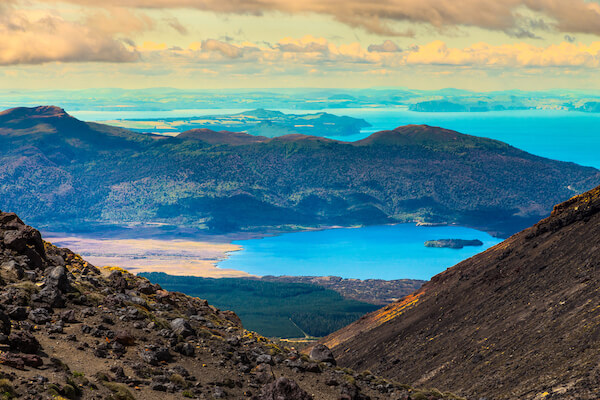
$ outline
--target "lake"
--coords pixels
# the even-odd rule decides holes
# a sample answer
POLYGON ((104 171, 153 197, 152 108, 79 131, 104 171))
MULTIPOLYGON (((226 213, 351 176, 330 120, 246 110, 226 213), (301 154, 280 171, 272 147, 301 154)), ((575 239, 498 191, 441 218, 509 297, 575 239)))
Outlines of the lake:
POLYGON ((346 278, 367 279, 384 279, 389 280, 406 278, 427 280, 451 266, 502 241, 483 232, 468 228, 454 226, 424 227, 411 224, 399 224, 397 225, 373 226, 357 228, 343 228, 291 233, 257 239, 234 241, 233 244, 241 246, 242 250, 230 253, 228 258, 218 263, 218 267, 243 271, 256 275, 294 275, 321 276, 334 275, 346 278), (449 239, 480 239, 485 245, 477 247, 466 247, 460 250, 444 248, 428 248, 423 245, 426 240, 449 239))

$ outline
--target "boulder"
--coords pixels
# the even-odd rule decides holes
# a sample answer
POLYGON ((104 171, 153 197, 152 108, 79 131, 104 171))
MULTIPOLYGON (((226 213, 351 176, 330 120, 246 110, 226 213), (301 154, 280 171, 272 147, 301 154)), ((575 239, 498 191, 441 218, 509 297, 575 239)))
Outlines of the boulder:
POLYGON ((22 266, 18 264, 15 260, 10 260, 3 263, 2 263, 1 267, 6 270, 12 273, 18 279, 22 279, 24 276, 24 270, 22 266))
POLYGON ((183 337, 187 337, 190 336, 195 335, 195 332, 190 325, 185 319, 181 318, 177 318, 170 322, 170 324, 171 328, 174 333, 183 337))
POLYGON ((27 308, 23 306, 12 305, 8 305, 6 309, 6 312, 10 318, 11 319, 19 321, 23 321, 23 320, 27 319, 28 315, 27 308))
POLYGON ((67 275, 67 269, 63 266, 56 266, 51 270, 50 274, 46 277, 45 283, 47 287, 57 289, 65 293, 70 292, 71 288, 67 275))
POLYGON ((294 381, 284 377, 281 377, 276 380, 268 384, 263 387, 259 399, 264 400, 312 400, 312 397, 308 393, 298 386, 298 384, 294 381))
POLYGON ((52 319, 51 318, 47 309, 43 308, 37 308, 33 309, 29 312, 28 317, 31 321, 37 324, 43 324, 50 321, 52 319))
POLYGON ((139 354, 142 360, 152 365, 158 365, 162 362, 168 362, 172 359, 168 349, 163 347, 153 346, 155 345, 149 345, 144 348, 139 354))
POLYGON ((190 357, 194 356, 195 352, 195 347, 191 344, 187 342, 185 343, 179 343, 172 349, 175 351, 183 355, 190 357))
POLYGON ((129 285, 126 279, 123 275, 121 271, 114 271, 109 275, 108 279, 110 286, 121 292, 126 290, 129 289, 129 285))
POLYGON ((310 359, 317 362, 324 362, 329 363, 336 366, 336 361, 330 349, 326 346, 322 344, 318 344, 314 346, 309 355, 310 359))
POLYGON ((43 360, 39 356, 31 354, 20 354, 9 352, 5 352, 0 354, 0 364, 12 367, 17 369, 24 370, 26 366, 37 368, 43 365, 43 360))
POLYGON ((30 333, 26 331, 18 331, 11 333, 8 339, 9 345, 12 350, 20 351, 24 353, 32 354, 37 353, 40 349, 40 345, 36 338, 30 333))
MULTIPOLYGON (((26 251, 28 247, 41 259, 45 259, 46 257, 44 244, 42 240, 41 235, 36 229, 26 225, 17 218, 6 224, 0 222, 0 226, 7 229, 4 234, 3 242, 6 247, 21 253, 26 251)), ((27 255, 31 258, 30 254, 27 255)))
POLYGON ((120 331, 116 333, 115 337, 115 341, 125 346, 131 346, 135 345, 135 339, 132 335, 125 331, 120 331))
POLYGON ((61 308, 65 306, 65 300, 62 294, 62 292, 56 289, 49 286, 45 286, 39 293, 31 295, 31 300, 35 303, 37 303, 51 307, 61 308))
POLYGON ((5 246, 16 251, 21 252, 24 250, 27 244, 27 239, 24 234, 23 230, 10 230, 5 233, 4 238, 4 242, 5 246))

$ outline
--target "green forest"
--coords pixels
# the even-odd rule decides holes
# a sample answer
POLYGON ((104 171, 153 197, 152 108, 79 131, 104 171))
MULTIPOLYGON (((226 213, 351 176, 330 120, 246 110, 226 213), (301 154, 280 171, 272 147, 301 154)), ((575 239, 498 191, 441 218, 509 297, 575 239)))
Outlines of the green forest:
POLYGON ((170 291, 176 291, 208 300, 210 304, 222 309, 232 310, 240 317, 245 328, 269 337, 291 338, 304 337, 304 333, 310 336, 321 337, 341 328, 356 320, 365 314, 379 308, 379 306, 353 300, 345 299, 337 292, 314 285, 299 283, 268 282, 243 278, 218 278, 220 279, 168 275, 164 273, 141 273, 140 275, 170 291))

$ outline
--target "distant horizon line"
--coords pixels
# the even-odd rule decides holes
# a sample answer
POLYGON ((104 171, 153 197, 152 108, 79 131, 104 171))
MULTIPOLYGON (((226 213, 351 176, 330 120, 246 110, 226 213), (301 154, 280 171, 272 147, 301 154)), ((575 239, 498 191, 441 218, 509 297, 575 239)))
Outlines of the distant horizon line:
POLYGON ((379 90, 383 91, 390 90, 404 90, 420 92, 431 92, 452 91, 474 93, 495 93, 510 92, 533 93, 558 92, 570 92, 593 93, 600 94, 600 89, 565 88, 529 89, 531 90, 519 89, 485 90, 475 90, 452 87, 447 87, 436 89, 426 89, 412 88, 404 86, 382 86, 341 88, 341 87, 320 88, 318 87, 258 87, 250 88, 246 87, 232 88, 184 88, 164 86, 157 86, 153 87, 133 88, 110 87, 73 89, 34 89, 16 88, 0 90, 0 93, 23 92, 37 93, 50 92, 72 92, 95 91, 127 91, 131 92, 140 91, 165 90, 188 92, 206 92, 225 91, 229 92, 242 91, 246 92, 257 91, 366 91, 371 90, 375 91, 379 90))

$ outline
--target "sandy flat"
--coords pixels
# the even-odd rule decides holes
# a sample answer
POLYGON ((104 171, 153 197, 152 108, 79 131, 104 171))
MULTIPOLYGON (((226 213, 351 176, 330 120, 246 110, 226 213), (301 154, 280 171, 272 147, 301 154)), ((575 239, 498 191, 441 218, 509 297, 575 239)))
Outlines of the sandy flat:
POLYGON ((222 269, 215 266, 218 262, 227 257, 227 253, 240 250, 241 246, 225 243, 206 242, 179 240, 133 239, 94 239, 69 236, 67 237, 47 237, 46 240, 60 247, 66 247, 77 253, 96 266, 117 266, 128 270, 134 273, 145 272, 163 272, 173 275, 182 275, 206 277, 236 277, 251 276, 246 272, 228 269, 222 269))

